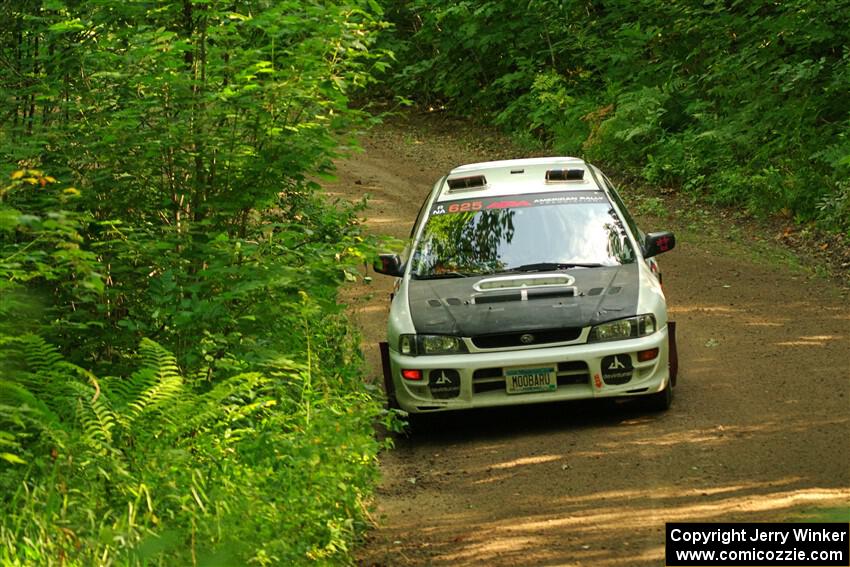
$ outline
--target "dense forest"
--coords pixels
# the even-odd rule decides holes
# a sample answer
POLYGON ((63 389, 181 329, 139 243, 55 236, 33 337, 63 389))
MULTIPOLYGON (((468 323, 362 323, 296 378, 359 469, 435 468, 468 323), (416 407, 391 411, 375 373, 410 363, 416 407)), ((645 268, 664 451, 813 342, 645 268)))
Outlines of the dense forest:
POLYGON ((395 24, 386 42, 403 64, 394 68, 391 84, 396 95, 464 115, 481 117, 535 144, 543 143, 557 153, 582 156, 653 184, 672 187, 717 204, 745 207, 755 213, 783 212, 801 223, 813 222, 832 230, 850 231, 850 31, 850 3, 843 0, 736 1, 728 0, 686 1, 627 0, 593 1, 535 0, 519 5, 478 0, 416 0, 409 2, 386 2, 386 17, 395 24))
POLYGON ((72 565, 283 564, 347 562, 366 521, 366 503, 377 479, 375 423, 393 419, 382 410, 381 396, 364 383, 358 337, 337 301, 338 290, 376 251, 357 220, 358 207, 323 198, 319 181, 332 173, 332 162, 375 118, 363 109, 373 99, 394 98, 481 119, 514 135, 520 142, 602 162, 610 169, 720 204, 740 206, 761 214, 779 212, 832 231, 850 232, 850 3, 834 0, 657 2, 532 0, 524 5, 478 1, 271 0, 0 0, 0 432, 0 564, 72 565))
POLYGON ((350 206, 326 204, 317 193, 316 177, 328 173, 336 151, 368 118, 348 106, 348 92, 368 85, 386 57, 373 45, 382 23, 369 4, 286 1, 192 1, 13 0, 0 3, 0 122, 0 298, 0 563, 5 565, 186 564, 292 564, 308 560, 333 561, 346 556, 364 514, 363 504, 376 475, 374 426, 382 407, 362 382, 357 340, 336 302, 337 288, 371 250, 350 206))

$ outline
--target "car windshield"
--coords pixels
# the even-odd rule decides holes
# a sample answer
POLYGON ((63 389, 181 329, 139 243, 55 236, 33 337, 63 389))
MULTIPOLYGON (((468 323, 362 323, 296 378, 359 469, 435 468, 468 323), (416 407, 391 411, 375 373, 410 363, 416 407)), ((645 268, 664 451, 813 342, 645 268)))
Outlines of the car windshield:
POLYGON ((465 200, 435 205, 412 257, 412 276, 417 279, 449 278, 517 271, 549 271, 579 267, 614 266, 634 262, 635 256, 623 224, 604 195, 600 193, 585 193, 586 199, 576 194, 538 195, 493 199, 465 200))

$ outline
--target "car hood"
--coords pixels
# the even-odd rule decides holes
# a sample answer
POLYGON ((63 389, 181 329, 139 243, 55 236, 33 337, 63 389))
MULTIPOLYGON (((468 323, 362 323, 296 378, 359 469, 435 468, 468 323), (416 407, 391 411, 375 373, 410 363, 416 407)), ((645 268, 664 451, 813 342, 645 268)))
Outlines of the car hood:
POLYGON ((408 292, 409 306, 416 332, 420 334, 442 334, 469 337, 488 334, 551 329, 578 328, 636 315, 639 290, 639 271, 636 263, 621 266, 593 268, 581 268, 551 273, 515 274, 517 286, 513 289, 482 289, 493 276, 424 280, 410 280, 408 292), (556 274, 570 276, 574 281, 568 285, 536 285, 533 277, 545 278, 556 274))

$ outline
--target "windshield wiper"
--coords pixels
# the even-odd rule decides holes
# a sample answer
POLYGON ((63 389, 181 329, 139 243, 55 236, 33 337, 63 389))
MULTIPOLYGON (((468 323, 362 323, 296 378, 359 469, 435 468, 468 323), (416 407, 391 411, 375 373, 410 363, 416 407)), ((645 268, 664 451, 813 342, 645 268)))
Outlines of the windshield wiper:
POLYGON ((510 268, 504 272, 530 272, 551 271, 562 270, 580 267, 581 268, 592 268, 603 267, 603 264, 597 263, 567 263, 545 262, 538 263, 532 263, 510 268))
POLYGON ((458 272, 451 271, 437 274, 431 274, 419 275, 414 278, 420 280, 440 279, 451 278, 460 278, 471 277, 471 274, 466 274, 458 272))

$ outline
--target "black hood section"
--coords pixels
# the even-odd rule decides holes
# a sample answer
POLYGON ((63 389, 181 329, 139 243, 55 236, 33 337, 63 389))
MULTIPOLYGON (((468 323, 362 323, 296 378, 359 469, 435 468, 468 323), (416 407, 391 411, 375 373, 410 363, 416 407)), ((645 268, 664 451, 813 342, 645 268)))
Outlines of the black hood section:
POLYGON ((566 273, 575 278, 575 293, 568 289, 545 286, 528 287, 526 301, 518 290, 498 290, 477 292, 473 287, 477 282, 492 276, 409 281, 409 306, 416 332, 420 334, 442 334, 469 337, 490 334, 585 327, 607 321, 636 315, 639 289, 639 273, 637 263, 620 266, 593 268, 579 268, 557 273, 566 273))

